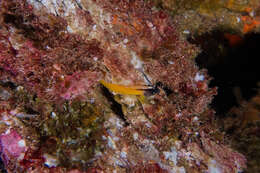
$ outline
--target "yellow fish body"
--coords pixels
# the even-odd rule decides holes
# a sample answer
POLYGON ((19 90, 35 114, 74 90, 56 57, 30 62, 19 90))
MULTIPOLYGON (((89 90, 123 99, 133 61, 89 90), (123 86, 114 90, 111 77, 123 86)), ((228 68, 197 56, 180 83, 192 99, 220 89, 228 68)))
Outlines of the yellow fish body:
POLYGON ((109 83, 103 80, 101 80, 100 83, 111 91, 119 94, 126 95, 132 95, 143 96, 144 94, 144 90, 147 89, 147 86, 128 86, 115 84, 109 83))

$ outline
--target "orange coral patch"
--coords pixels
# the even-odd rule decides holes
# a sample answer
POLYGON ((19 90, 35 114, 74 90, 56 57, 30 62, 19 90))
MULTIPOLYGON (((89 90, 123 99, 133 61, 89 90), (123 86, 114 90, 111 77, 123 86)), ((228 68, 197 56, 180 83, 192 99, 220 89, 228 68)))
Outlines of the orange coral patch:
POLYGON ((241 18, 245 24, 244 25, 243 29, 243 33, 247 33, 251 31, 255 28, 259 26, 260 24, 260 19, 253 19, 252 17, 248 16, 242 16, 242 18, 241 18))
POLYGON ((230 46, 236 46, 242 43, 243 40, 241 36, 235 34, 225 33, 224 36, 228 41, 230 46))

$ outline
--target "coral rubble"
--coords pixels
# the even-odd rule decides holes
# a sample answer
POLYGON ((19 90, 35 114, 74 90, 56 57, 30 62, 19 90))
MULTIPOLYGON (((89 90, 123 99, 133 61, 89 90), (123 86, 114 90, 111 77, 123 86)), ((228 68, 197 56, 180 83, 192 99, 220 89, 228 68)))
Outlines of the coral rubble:
POLYGON ((185 34, 208 32, 214 27, 226 24, 228 20, 239 18, 244 24, 227 25, 242 33, 258 30, 259 21, 257 14, 246 16, 245 9, 250 14, 255 8, 248 9, 254 2, 247 4, 233 5, 233 1, 223 4, 217 1, 210 5, 208 1, 197 1, 193 4, 183 0, 178 5, 175 1, 129 0, 52 0, 48 1, 28 0, 1 0, 0 5, 0 148, 3 163, 7 172, 166 172, 239 172, 246 168, 246 158, 230 147, 223 133, 216 126, 214 111, 209 105, 217 93, 216 89, 208 86, 211 79, 206 70, 198 68, 194 59, 200 51, 198 47, 187 41, 185 34), (205 27, 199 29, 203 22, 201 18, 205 18, 205 27), (222 21, 219 17, 220 13, 226 16, 222 21))

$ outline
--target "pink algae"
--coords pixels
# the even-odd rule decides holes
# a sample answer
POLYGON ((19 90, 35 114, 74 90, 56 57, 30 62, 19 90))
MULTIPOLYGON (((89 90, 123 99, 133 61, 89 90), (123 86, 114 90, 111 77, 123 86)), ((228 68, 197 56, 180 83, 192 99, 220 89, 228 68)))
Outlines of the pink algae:
POLYGON ((9 163, 9 159, 13 158, 18 159, 20 155, 26 151, 25 142, 22 138, 16 131, 12 130, 11 132, 5 134, 1 134, 0 137, 0 150, 3 154, 4 152, 4 158, 5 162, 9 163))

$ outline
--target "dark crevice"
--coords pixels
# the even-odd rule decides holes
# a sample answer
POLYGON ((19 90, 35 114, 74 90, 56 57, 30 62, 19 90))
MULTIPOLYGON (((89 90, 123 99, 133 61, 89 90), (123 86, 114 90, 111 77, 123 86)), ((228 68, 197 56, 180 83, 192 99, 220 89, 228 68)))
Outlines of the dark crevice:
POLYGON ((40 113, 34 110, 30 107, 29 106, 25 106, 25 112, 28 114, 35 114, 40 115, 40 113))
POLYGON ((210 87, 218 86, 218 95, 214 99, 212 103, 212 107, 216 110, 217 114, 221 115, 225 115, 233 106, 239 106, 239 102, 236 94, 234 94, 235 89, 239 88, 243 99, 247 100, 256 94, 257 82, 260 81, 259 73, 260 75, 260 70, 258 62, 259 56, 260 34, 252 34, 242 37, 238 35, 234 35, 238 38, 242 38, 239 40, 239 44, 231 45, 224 32, 219 31, 215 31, 210 33, 190 39, 190 42, 196 44, 202 48, 202 52, 198 56, 196 59, 197 64, 202 68, 208 69, 209 75, 213 77, 213 79, 210 84, 210 87))
POLYGON ((158 82, 157 81, 156 86, 162 88, 166 95, 168 96, 173 93, 173 92, 168 86, 164 85, 160 82, 158 82))
MULTIPOLYGON (((3 14, 4 18, 4 23, 9 24, 9 23, 14 25, 16 28, 21 29, 28 32, 28 31, 30 32, 34 32, 35 30, 31 25, 27 24, 25 24, 25 23, 29 22, 25 20, 27 19, 22 18, 24 17, 19 15, 3 14)), ((31 21, 33 17, 31 16, 30 16, 31 20, 30 18, 31 21)))
POLYGON ((0 86, 12 89, 12 90, 16 89, 17 86, 12 82, 8 81, 4 82, 5 81, 0 81, 0 86))
MULTIPOLYGON (((1 156, 0 159, 0 172, 3 173, 7 173, 7 171, 5 169, 4 164, 1 158, 1 156)), ((0 156, 2 155, 1 150, 0 152, 0 156)))
POLYGON ((110 104, 110 107, 113 112, 122 120, 123 120, 126 126, 130 125, 129 124, 127 121, 123 112, 121 104, 120 104, 114 99, 114 95, 105 87, 102 84, 101 86, 102 94, 106 97, 110 104))

